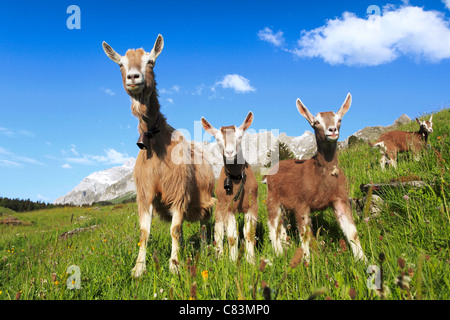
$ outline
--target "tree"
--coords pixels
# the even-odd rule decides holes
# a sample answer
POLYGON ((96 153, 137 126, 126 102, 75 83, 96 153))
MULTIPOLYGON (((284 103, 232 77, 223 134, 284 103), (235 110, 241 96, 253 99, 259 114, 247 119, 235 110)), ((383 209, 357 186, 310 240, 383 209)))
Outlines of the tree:
POLYGON ((274 150, 269 150, 267 154, 268 161, 265 165, 266 169, 272 166, 271 159, 272 161, 272 152, 278 153, 278 161, 280 161, 290 159, 295 159, 296 157, 294 153, 284 142, 278 141, 278 143, 274 150))

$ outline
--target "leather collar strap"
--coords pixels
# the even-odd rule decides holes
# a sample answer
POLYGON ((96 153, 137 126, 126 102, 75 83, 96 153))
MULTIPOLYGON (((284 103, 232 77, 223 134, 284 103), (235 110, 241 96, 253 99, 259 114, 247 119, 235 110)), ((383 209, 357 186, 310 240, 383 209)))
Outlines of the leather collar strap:
POLYGON ((242 171, 240 175, 236 176, 234 176, 228 173, 225 166, 225 172, 227 179, 236 180, 241 180, 238 191, 237 192, 233 199, 233 201, 235 201, 240 200, 240 199, 242 196, 243 189, 245 182, 246 178, 245 167, 246 169, 246 164, 244 164, 242 168, 242 171))
POLYGON ((141 133, 139 138, 137 142, 137 146, 141 149, 148 150, 149 148, 149 139, 153 138, 155 134, 160 132, 159 125, 158 127, 158 122, 160 118, 160 114, 159 113, 155 122, 151 128, 147 131, 141 133))

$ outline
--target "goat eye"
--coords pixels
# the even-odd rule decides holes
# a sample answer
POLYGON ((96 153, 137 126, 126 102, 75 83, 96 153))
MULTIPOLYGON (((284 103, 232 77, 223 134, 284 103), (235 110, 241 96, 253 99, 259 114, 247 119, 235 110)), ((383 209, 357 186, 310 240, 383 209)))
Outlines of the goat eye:
POLYGON ((149 65, 154 65, 154 61, 152 60, 150 60, 146 63, 149 65))

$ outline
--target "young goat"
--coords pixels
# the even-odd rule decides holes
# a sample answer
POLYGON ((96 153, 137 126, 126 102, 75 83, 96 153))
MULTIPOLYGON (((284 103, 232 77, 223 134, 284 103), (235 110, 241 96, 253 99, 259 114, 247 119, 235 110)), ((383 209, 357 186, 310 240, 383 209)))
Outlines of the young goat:
POLYGON ((128 50, 124 56, 119 55, 104 41, 103 48, 107 56, 120 66, 124 88, 132 100, 131 108, 133 115, 137 117, 139 121, 138 129, 141 136, 137 144, 141 149, 137 157, 134 173, 136 186, 140 228, 140 246, 136 264, 132 271, 134 277, 140 277, 145 270, 147 241, 149 237, 152 217, 154 210, 164 221, 171 221, 170 233, 172 240, 172 250, 169 265, 171 272, 177 272, 179 243, 183 220, 192 221, 204 221, 209 218, 215 201, 212 196, 214 187, 214 174, 211 166, 196 147, 187 141, 182 134, 167 124, 166 119, 161 113, 153 68, 156 60, 163 48, 163 37, 159 34, 150 54, 142 49, 128 50))
POLYGON ((415 159, 419 161, 419 152, 426 144, 428 140, 428 135, 433 132, 432 125, 432 119, 433 115, 431 115, 428 121, 420 121, 417 117, 416 120, 420 126, 420 127, 418 132, 392 131, 382 134, 374 144, 370 144, 371 146, 380 148, 381 155, 380 164, 382 169, 385 169, 385 164, 388 163, 395 168, 397 167, 397 154, 409 151, 413 153, 415 159), (386 159, 389 158, 389 161, 386 159))
POLYGON ((282 243, 286 238, 286 231, 282 221, 282 208, 294 212, 301 238, 303 251, 306 259, 309 259, 309 240, 312 235, 310 213, 332 207, 336 218, 350 245, 356 259, 367 261, 358 238, 346 189, 346 179, 342 171, 338 166, 338 159, 336 150, 341 120, 351 105, 351 95, 348 94, 345 101, 337 113, 331 112, 320 112, 314 117, 298 98, 296 102, 297 107, 301 115, 306 118, 314 130, 317 144, 317 154, 308 160, 285 160, 278 163, 278 173, 271 174, 276 168, 271 169, 267 178, 268 194, 267 199, 269 236, 276 253, 280 254, 283 250, 282 243))
POLYGON ((244 234, 246 246, 246 253, 247 261, 254 264, 254 254, 255 232, 257 220, 258 208, 257 197, 258 185, 253 172, 250 166, 243 158, 242 146, 241 145, 244 133, 249 127, 253 121, 253 113, 249 112, 245 120, 240 127, 232 126, 221 127, 219 130, 214 128, 207 120, 202 117, 202 125, 205 130, 216 138, 219 147, 222 153, 224 161, 224 165, 219 176, 216 189, 217 204, 215 214, 215 231, 214 235, 216 244, 219 254, 223 252, 223 242, 224 230, 226 227, 228 241, 230 249, 231 260, 236 261, 238 248, 238 239, 235 214, 238 212, 245 212, 244 234))

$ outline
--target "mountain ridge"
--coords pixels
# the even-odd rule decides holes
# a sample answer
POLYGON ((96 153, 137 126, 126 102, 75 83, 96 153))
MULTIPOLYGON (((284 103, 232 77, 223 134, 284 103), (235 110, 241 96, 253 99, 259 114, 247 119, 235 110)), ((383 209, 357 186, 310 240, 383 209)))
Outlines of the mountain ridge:
MULTIPOLYGON (((110 201, 135 191, 133 175, 135 160, 136 159, 132 158, 122 165, 95 172, 84 178, 75 188, 65 195, 58 198, 54 201, 54 204, 90 205, 94 202, 105 201, 110 201)), ((314 132, 307 130, 302 135, 295 137, 287 136, 284 132, 279 134, 277 139, 271 131, 267 131, 256 133, 246 133, 243 139, 243 147, 244 157, 249 164, 259 167, 263 167, 268 161, 267 156, 269 150, 274 150, 278 141, 285 143, 293 152, 297 159, 308 159, 316 153, 316 144, 314 132)), ((358 131, 341 142, 338 142, 339 148, 344 148, 348 145, 350 137, 354 136, 367 142, 375 140, 383 133, 394 129, 399 125, 412 121, 407 115, 403 114, 392 125, 386 126, 380 126, 366 127, 358 131)), ((200 145, 207 154, 216 178, 219 176, 223 163, 223 159, 218 147, 217 142, 194 142, 200 145)))

